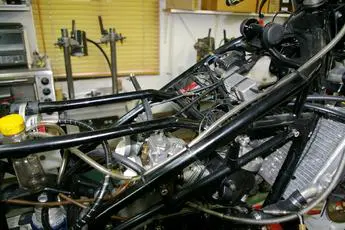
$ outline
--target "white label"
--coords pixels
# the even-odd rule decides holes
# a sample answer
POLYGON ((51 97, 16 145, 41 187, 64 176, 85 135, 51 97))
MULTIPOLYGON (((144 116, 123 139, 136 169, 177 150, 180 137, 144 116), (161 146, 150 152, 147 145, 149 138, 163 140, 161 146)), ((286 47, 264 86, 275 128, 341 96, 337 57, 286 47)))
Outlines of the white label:
POLYGON ((282 0, 282 3, 290 3, 290 0, 282 0))

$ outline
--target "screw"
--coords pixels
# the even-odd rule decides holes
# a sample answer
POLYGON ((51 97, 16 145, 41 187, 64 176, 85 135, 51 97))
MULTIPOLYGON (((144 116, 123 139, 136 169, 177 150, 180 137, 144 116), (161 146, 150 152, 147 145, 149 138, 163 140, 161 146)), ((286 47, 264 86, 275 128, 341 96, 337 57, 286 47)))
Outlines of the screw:
POLYGON ((44 203, 48 201, 48 197, 47 193, 43 192, 45 193, 41 193, 38 197, 39 198, 37 198, 39 202, 44 203))
POLYGON ((298 137, 300 134, 300 132, 298 130, 294 129, 293 128, 292 133, 294 137, 298 137))
POLYGON ((161 191, 160 192, 162 196, 164 196, 168 195, 169 192, 165 185, 162 185, 161 187, 161 191))

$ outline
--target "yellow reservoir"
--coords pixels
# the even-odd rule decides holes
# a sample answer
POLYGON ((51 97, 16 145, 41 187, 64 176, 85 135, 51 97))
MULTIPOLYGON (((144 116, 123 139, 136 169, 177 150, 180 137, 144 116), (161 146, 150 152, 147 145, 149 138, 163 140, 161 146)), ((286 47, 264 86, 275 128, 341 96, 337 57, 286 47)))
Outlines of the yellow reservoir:
POLYGON ((24 131, 25 127, 24 119, 18 114, 13 114, 2 117, 0 120, 0 133, 5 136, 11 136, 16 135, 24 131))

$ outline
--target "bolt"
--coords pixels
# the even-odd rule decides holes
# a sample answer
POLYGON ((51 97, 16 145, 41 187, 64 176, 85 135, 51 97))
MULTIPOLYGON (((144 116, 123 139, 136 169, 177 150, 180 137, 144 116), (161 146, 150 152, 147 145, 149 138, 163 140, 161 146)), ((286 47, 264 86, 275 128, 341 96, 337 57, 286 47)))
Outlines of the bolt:
POLYGON ((41 193, 38 197, 39 198, 37 198, 39 202, 44 203, 48 201, 48 197, 47 193, 43 192, 45 193, 41 193))
POLYGON ((161 190, 161 195, 164 196, 166 196, 168 193, 168 189, 164 188, 161 190))
POLYGON ((336 18, 340 18, 344 15, 340 14, 342 13, 338 11, 336 13, 335 11, 335 16, 336 18))
POLYGON ((162 196, 164 196, 168 195, 169 192, 166 186, 167 185, 163 185, 159 188, 161 188, 160 192, 162 196))
POLYGON ((257 212, 253 212, 252 215, 254 219, 258 220, 262 219, 262 215, 261 214, 257 212))
POLYGON ((292 133, 294 137, 298 137, 300 134, 300 132, 298 130, 294 129, 293 128, 292 133))

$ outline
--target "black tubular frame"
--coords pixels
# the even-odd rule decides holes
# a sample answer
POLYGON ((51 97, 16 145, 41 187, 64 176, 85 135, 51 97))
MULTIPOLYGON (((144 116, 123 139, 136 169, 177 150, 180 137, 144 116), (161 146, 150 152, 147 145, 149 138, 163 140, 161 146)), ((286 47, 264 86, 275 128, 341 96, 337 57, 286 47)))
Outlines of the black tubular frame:
POLYGON ((118 127, 94 131, 83 132, 81 133, 47 138, 33 141, 29 140, 16 144, 0 145, 0 159, 15 157, 23 157, 33 153, 41 152, 76 146, 86 143, 97 142, 123 136, 136 134, 154 130, 174 128, 180 128, 199 129, 199 123, 185 119, 171 117, 173 118, 165 118, 133 124, 123 125, 118 127))
MULTIPOLYGON (((46 113, 59 112, 67 110, 82 108, 101 105, 116 103, 129 101, 131 100, 151 98, 158 99, 168 99, 177 95, 173 93, 169 93, 158 90, 153 90, 144 90, 131 92, 121 93, 119 94, 102 96, 90 98, 77 99, 65 101, 47 102, 38 102, 38 110, 37 112, 42 113, 46 113)), ((36 112, 35 109, 29 108, 29 112, 30 111, 36 112)))
MULTIPOLYGON (((133 201, 149 191, 152 187, 160 184, 168 177, 181 170, 197 159, 201 159, 213 153, 216 148, 232 140, 252 123, 263 116, 272 109, 278 106, 289 98, 291 99, 303 90, 303 86, 308 82, 309 78, 297 72, 293 72, 285 77, 269 90, 266 95, 258 99, 251 105, 242 111, 228 123, 219 128, 196 144, 186 149, 177 157, 170 161, 164 163, 154 170, 143 175, 141 180, 122 193, 117 200, 107 202, 98 209, 97 216, 98 221, 103 218, 108 218, 111 212, 117 212, 133 201)), ((182 120, 178 118, 170 118, 132 124, 123 125, 113 128, 90 132, 43 139, 34 142, 28 141, 13 145, 6 145, 0 146, 0 158, 14 157, 21 157, 35 152, 39 152, 75 146, 88 142, 95 142, 127 135, 170 127, 198 128, 200 124, 190 121, 182 120)), ((175 92, 172 93, 168 91, 187 75, 202 65, 203 61, 201 61, 164 87, 160 91, 152 90, 141 91, 100 97, 89 99, 80 99, 63 102, 54 102, 40 103, 38 107, 40 112, 52 112, 98 105, 120 102, 128 100, 150 98, 168 99, 175 95, 175 92)), ((215 52, 221 53, 230 50, 239 49, 244 49, 243 38, 238 38, 226 44, 215 52)), ((143 111, 143 106, 140 105, 125 115, 124 119, 120 119, 119 124, 125 124, 133 119, 139 112, 143 111)), ((226 168, 203 180, 200 183, 207 184, 222 176, 232 172, 233 169, 226 168)), ((181 198, 175 197, 178 200, 196 191, 192 189, 184 195, 180 194, 181 198)), ((274 148, 274 144, 281 144, 280 139, 279 141, 271 143, 274 148)), ((154 213, 158 209, 154 208, 150 213, 154 213)), ((281 140, 286 140, 285 137, 281 140)))
POLYGON ((278 84, 270 90, 270 91, 267 95, 253 103, 249 108, 241 112, 228 123, 211 134, 204 139, 187 149, 177 158, 162 165, 158 168, 145 175, 143 179, 120 195, 116 201, 106 202, 104 206, 100 208, 100 211, 97 218, 106 217, 110 215, 110 212, 116 212, 125 207, 128 203, 132 202, 137 198, 141 196, 151 188, 155 184, 159 184, 166 178, 181 170, 196 159, 201 159, 212 153, 214 149, 225 143, 227 143, 238 135, 249 124, 261 117, 271 109, 276 107, 281 104, 284 99, 294 96, 299 92, 308 79, 296 72, 294 72, 282 79, 282 84, 278 84))
MULTIPOLYGON (((107 201, 99 207, 96 213, 96 222, 109 219, 110 215, 119 211, 135 200, 140 198, 152 189, 160 186, 168 179, 196 160, 201 160, 215 153, 215 149, 227 144, 245 131, 259 129, 263 126, 268 129, 274 127, 288 127, 286 131, 281 132, 245 155, 235 160, 235 164, 230 167, 225 167, 203 178, 169 198, 161 201, 121 224, 116 229, 130 229, 168 207, 177 207, 185 202, 185 200, 221 178, 234 172, 258 156, 265 156, 273 152, 278 148, 292 140, 294 144, 289 153, 292 157, 284 163, 283 170, 288 166, 292 166, 289 175, 277 175, 283 178, 284 183, 289 180, 307 140, 308 130, 300 130, 295 124, 303 120, 314 121, 314 115, 301 113, 302 108, 323 111, 316 105, 303 103, 308 100, 306 87, 310 82, 313 74, 300 73, 295 71, 281 79, 276 85, 272 86, 263 97, 259 97, 249 106, 241 111, 229 121, 221 126, 192 146, 188 146, 174 158, 143 174, 140 180, 120 194, 116 199, 107 201), (296 97, 299 96, 294 104, 296 116, 287 116, 283 118, 260 120, 271 110, 296 97), (295 131, 302 132, 301 138, 294 136, 295 131)), ((35 141, 26 141, 16 144, 0 146, 0 158, 21 157, 34 153, 77 146, 85 143, 98 142, 114 138, 156 130, 171 128, 183 128, 198 129, 200 124, 194 121, 174 117, 130 124, 138 114, 144 111, 143 105, 138 105, 122 117, 112 128, 44 139, 35 141)), ((138 99, 143 100, 166 100, 178 95, 175 90, 180 81, 202 66, 208 56, 183 73, 160 90, 145 90, 86 99, 79 99, 68 101, 39 103, 28 109, 31 112, 49 113, 100 105, 115 103, 138 99)), ((246 50, 245 38, 240 37, 225 44, 214 52, 217 54, 221 54, 231 50, 246 50)), ((277 183, 276 188, 269 197, 269 202, 272 202, 281 196, 285 186, 277 183)), ((313 98, 318 101, 324 98, 313 98)), ((339 116, 345 114, 339 112, 339 116)))

